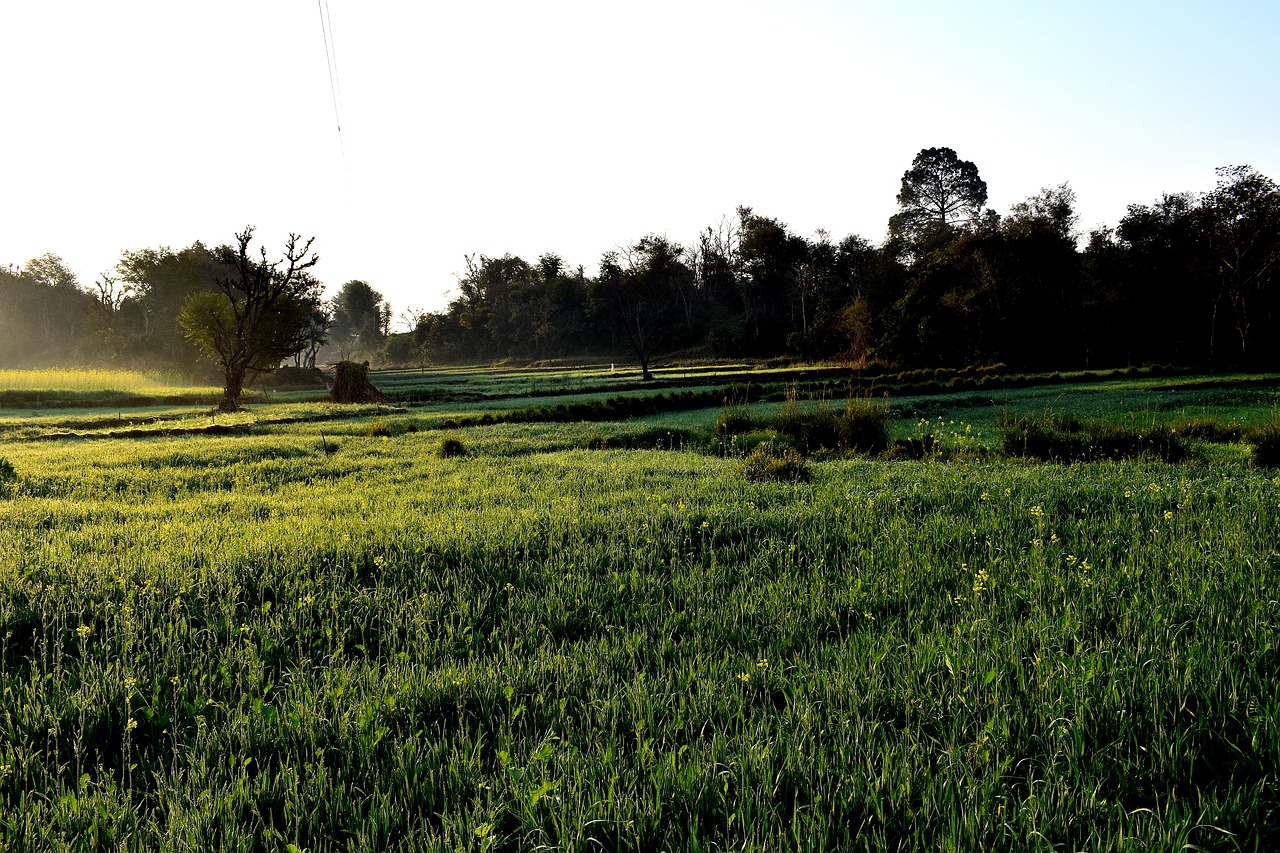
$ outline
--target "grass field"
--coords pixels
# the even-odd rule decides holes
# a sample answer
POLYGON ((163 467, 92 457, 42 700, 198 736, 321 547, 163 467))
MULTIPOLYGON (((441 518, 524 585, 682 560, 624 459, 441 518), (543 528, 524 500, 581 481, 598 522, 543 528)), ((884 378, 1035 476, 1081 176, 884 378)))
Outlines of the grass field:
POLYGON ((202 385, 192 385, 190 381, 176 374, 114 370, 45 369, 41 370, 0 370, 0 410, 28 408, 105 406, 124 407, 172 404, 192 405, 207 399, 217 399, 220 388, 202 385))
MULTIPOLYGON (((501 391, 404 407, 338 407, 320 403, 264 404, 221 424, 243 432, 201 435, 206 409, 13 411, 1 421, 0 547, 0 846, 16 849, 433 850, 1276 850, 1280 833, 1280 471, 1253 466, 1245 443, 1194 443, 1187 462, 1032 463, 999 455, 998 416, 1044 411, 1165 424, 1205 418, 1256 426, 1275 418, 1275 385, 1163 388, 1167 380, 1118 380, 1091 385, 892 398, 894 436, 931 429, 953 444, 982 441, 984 454, 953 462, 815 456, 808 482, 750 481, 740 459, 711 453, 706 442, 722 406, 598 423, 535 421, 446 428, 446 422, 503 410, 501 391), (588 449, 600 435, 623 437, 679 429, 683 450, 588 449), (459 439, 466 455, 442 457, 443 438, 459 439)), ((549 387, 532 397, 508 397, 508 410, 560 402, 549 387)), ((563 393, 605 399, 611 392, 567 376, 563 393)))

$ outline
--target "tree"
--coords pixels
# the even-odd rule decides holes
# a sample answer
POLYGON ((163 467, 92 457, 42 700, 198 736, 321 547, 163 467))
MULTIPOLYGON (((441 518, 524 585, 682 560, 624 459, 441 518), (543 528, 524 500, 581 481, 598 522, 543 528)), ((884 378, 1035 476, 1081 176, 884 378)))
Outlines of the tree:
POLYGON ((380 350, 385 340, 384 326, 390 315, 390 308, 381 294, 364 281, 352 280, 344 284, 332 303, 333 317, 331 336, 343 359, 358 354, 371 356, 380 350))
POLYGON ((743 330, 757 353, 775 352, 782 349, 792 328, 799 330, 804 320, 797 315, 794 323, 789 315, 792 292, 795 288, 797 268, 805 256, 807 247, 803 239, 789 233, 786 225, 773 218, 757 215, 750 208, 740 207, 735 279, 742 306, 743 330))
POLYGON ((1076 229, 1079 219, 1075 209, 1077 200, 1076 194, 1066 182, 1058 186, 1042 188, 1039 193, 1011 206, 1009 214, 1002 222, 1006 232, 1015 237, 1031 232, 1046 232, 1051 233, 1074 246, 1078 237, 1076 229))
POLYGON ((83 335, 97 309, 96 299, 78 285, 75 273, 56 255, 46 254, 29 261, 20 268, 0 269, 0 364, 5 367, 34 366, 73 363, 86 341, 83 335))
POLYGON ((22 273, 35 282, 48 288, 68 292, 78 289, 79 283, 76 275, 61 257, 53 253, 46 253, 38 257, 30 260, 22 267, 22 273))
POLYGON ((611 308, 640 364, 643 381, 652 379, 650 364, 677 319, 679 289, 683 282, 692 280, 694 274, 682 260, 682 248, 664 237, 649 236, 642 239, 621 258, 614 252, 607 253, 602 259, 597 284, 598 300, 611 308))
POLYGON ((1112 260, 1110 286, 1114 293, 1116 328, 1123 340, 1128 364, 1151 362, 1218 368, 1219 364, 1218 341, 1220 334, 1229 333, 1221 294, 1207 268, 1196 198, 1192 193, 1165 194, 1154 205, 1130 205, 1115 232, 1119 242, 1119 257, 1112 260))
POLYGON ((1225 298, 1231 309, 1240 365, 1255 361, 1252 343, 1260 337, 1255 333, 1259 327, 1272 332, 1280 311, 1280 302, 1272 285, 1280 264, 1280 185, 1246 165, 1218 168, 1219 185, 1201 200, 1199 217, 1217 294, 1225 298))
POLYGON ((203 291, 218 293, 216 278, 233 274, 233 269, 222 265, 211 249, 198 241, 176 252, 166 247, 123 252, 114 270, 124 292, 114 324, 130 356, 141 363, 169 368, 194 367, 201 354, 185 336, 178 317, 187 299, 194 293, 203 291))
POLYGON ((314 237, 300 244, 300 236, 290 233, 282 260, 269 263, 265 247, 260 248, 260 259, 255 260, 248 251, 255 229, 251 225, 237 235, 237 248, 223 247, 218 252, 235 269, 232 277, 216 279, 219 292, 197 292, 188 297, 178 318, 189 339, 219 363, 224 377, 224 396, 218 407, 223 412, 238 412, 246 373, 273 370, 281 360, 306 347, 312 324, 312 311, 319 300, 319 284, 307 271, 319 261, 315 254, 308 255, 314 237))
POLYGON ((956 228, 965 226, 978 220, 987 201, 987 187, 973 162, 960 160, 955 151, 949 148, 928 148, 919 152, 913 161, 911 168, 904 172, 897 200, 901 210, 890 219, 890 235, 904 240, 916 254, 921 254, 939 243, 946 243, 956 228))
POLYGON ((333 314, 331 306, 317 302, 310 309, 305 346, 294 353, 294 367, 316 370, 319 351, 327 343, 330 330, 333 323, 333 314))
POLYGON ((980 356, 1033 369, 1074 366, 1088 361, 1089 345, 1080 313, 1081 287, 1081 258, 1077 250, 1075 194, 1066 183, 1045 189, 1012 207, 997 231, 973 241, 972 264, 978 289, 982 328, 988 337, 980 356))

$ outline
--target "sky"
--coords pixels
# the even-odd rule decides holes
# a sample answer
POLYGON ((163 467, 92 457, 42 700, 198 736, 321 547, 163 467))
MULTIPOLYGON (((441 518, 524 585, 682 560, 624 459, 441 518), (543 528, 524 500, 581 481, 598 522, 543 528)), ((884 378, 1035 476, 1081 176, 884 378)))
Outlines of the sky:
POLYGON ((1217 166, 1247 164, 1280 181, 1280 4, 1273 2, 914 0, 733 0, 385 2, 381 0, 220 0, 216 3, 128 0, 0 2, 0 266, 55 252, 89 285, 131 249, 229 243, 248 224, 275 257, 291 232, 315 238, 316 274, 333 294, 349 279, 365 279, 388 299, 395 315, 445 308, 470 256, 515 254, 531 261, 548 252, 592 274, 601 255, 655 233, 686 243, 746 205, 798 233, 883 239, 904 171, 921 148, 948 147, 977 165, 998 213, 1044 188, 1067 182, 1077 195, 1081 231, 1116 225, 1130 204, 1151 204, 1164 193, 1213 189, 1217 166))

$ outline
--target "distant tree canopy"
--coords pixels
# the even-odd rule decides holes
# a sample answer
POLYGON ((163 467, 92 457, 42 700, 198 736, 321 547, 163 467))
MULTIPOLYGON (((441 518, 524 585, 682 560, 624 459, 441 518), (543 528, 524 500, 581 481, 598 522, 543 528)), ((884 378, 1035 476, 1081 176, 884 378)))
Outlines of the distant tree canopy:
MULTIPOLYGON (((946 147, 920 150, 902 176, 897 208, 879 245, 858 236, 797 235, 784 223, 745 206, 685 244, 654 234, 605 254, 594 277, 550 252, 532 262, 516 256, 470 256, 447 309, 406 314, 409 331, 391 333, 391 307, 367 281, 351 280, 326 304, 304 269, 309 298, 304 334, 292 338, 292 359, 300 366, 350 357, 403 365, 588 356, 636 362, 644 375, 665 357, 797 358, 929 367, 1001 362, 1015 369, 1069 369, 1163 363, 1206 369, 1280 369, 1280 187, 1247 165, 1221 168, 1212 191, 1168 194, 1149 204, 1133 204, 1115 227, 1079 234, 1075 192, 1066 184, 1046 187, 1001 214, 986 208, 987 188, 975 165, 946 147)), ((0 271, 0 358, 4 367, 79 362, 193 369, 200 354, 177 324, 180 309, 194 297, 227 296, 217 283, 237 277, 236 251, 197 243, 177 252, 164 248, 124 252, 116 268, 87 287, 53 254, 0 271)))
POLYGON ((650 363, 670 335, 681 330, 678 314, 681 308, 681 294, 693 292, 693 274, 682 255, 681 248, 664 237, 647 236, 622 254, 611 252, 604 256, 593 293, 599 311, 612 315, 640 365, 643 379, 651 379, 650 363))
POLYGON ((227 252, 219 253, 198 242, 175 253, 167 248, 124 251, 114 273, 123 287, 117 309, 109 316, 112 335, 110 351, 113 359, 119 361, 137 361, 175 365, 190 365, 199 358, 199 351, 185 336, 177 321, 183 305, 192 294, 217 292, 216 279, 232 274, 227 252))
POLYGON ((391 317, 391 308, 380 293, 372 288, 369 283, 361 280, 351 280, 344 284, 331 304, 332 322, 329 331, 330 341, 344 359, 373 357, 382 350, 388 333, 391 317))
POLYGON ((921 150, 903 176, 898 208, 879 247, 855 235, 836 241, 823 231, 808 238, 792 233, 784 223, 746 208, 685 246, 654 236, 605 257, 595 278, 566 274, 558 256, 550 266, 512 257, 471 259, 448 310, 417 316, 412 336, 430 361, 629 352, 646 374, 654 359, 670 353, 707 356, 833 358, 916 367, 1000 363, 1019 368, 1062 369, 1165 362, 1208 369, 1280 367, 1280 299, 1275 280, 1280 241, 1280 195, 1274 182, 1246 166, 1219 170, 1219 187, 1207 193, 1170 195, 1149 206, 1133 205, 1115 230, 1103 229, 1080 238, 1075 193, 1067 183, 1045 188, 1000 215, 986 208, 987 188, 975 165, 945 147, 921 150), (648 249, 659 248, 685 271, 662 287, 641 284, 648 249))
POLYGON ((97 302, 91 294, 81 288, 75 275, 57 255, 45 254, 18 268, 12 266, 0 268, 0 367, 34 367, 74 363, 79 356, 77 349, 93 332, 97 302))

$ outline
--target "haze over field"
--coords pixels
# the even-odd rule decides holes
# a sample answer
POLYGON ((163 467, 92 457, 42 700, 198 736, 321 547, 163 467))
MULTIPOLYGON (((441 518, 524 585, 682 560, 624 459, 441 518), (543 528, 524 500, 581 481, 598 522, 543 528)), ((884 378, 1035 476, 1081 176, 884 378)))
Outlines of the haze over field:
POLYGON ((652 2, 640 8, 584 3, 357 4, 331 0, 326 31, 318 7, 309 4, 11 3, 0 9, 3 138, 4 203, 0 211, 0 263, 21 263, 49 250, 63 256, 86 285, 128 249, 224 242, 248 222, 274 247, 291 231, 317 236, 318 274, 333 294, 344 280, 367 279, 397 307, 442 309, 468 254, 537 256, 550 251, 593 272, 602 253, 656 231, 682 242, 744 204, 806 236, 818 229, 882 240, 903 171, 921 148, 948 145, 979 165, 998 212, 1043 188, 1069 181, 1078 196, 1081 228, 1116 223, 1131 203, 1150 204, 1164 192, 1211 189, 1216 166, 1248 163, 1266 175, 1280 174, 1276 8, 1263 2, 1077 3, 1068 5, 829 2, 652 2))

